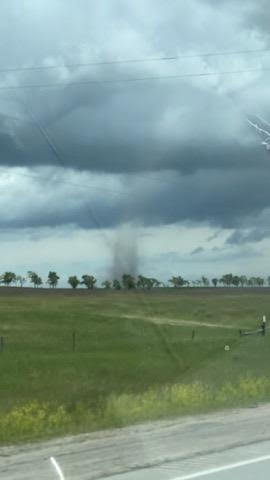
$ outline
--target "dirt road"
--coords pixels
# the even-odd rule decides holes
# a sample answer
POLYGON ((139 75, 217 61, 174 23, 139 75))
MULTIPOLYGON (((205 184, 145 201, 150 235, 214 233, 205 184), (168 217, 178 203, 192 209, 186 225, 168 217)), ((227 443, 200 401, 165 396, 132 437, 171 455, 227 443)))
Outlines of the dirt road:
MULTIPOLYGON (((202 327, 215 328, 228 329, 237 330, 237 325, 231 325, 225 324, 227 325, 212 323, 190 320, 176 319, 170 318, 162 316, 163 317, 159 317, 140 315, 125 314, 120 316, 123 318, 132 319, 138 319, 158 324, 162 324, 178 326, 198 326, 202 327)), ((249 328, 247 327, 241 327, 244 328, 249 328)))

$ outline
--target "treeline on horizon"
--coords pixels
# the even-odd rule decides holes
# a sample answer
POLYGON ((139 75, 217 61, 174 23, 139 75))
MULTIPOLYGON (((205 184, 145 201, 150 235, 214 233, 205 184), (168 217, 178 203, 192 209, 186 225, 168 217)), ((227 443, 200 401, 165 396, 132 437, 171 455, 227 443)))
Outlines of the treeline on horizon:
MULTIPOLYGON (((214 278, 210 279, 205 276, 201 276, 200 279, 190 281, 185 279, 181 276, 173 276, 169 279, 167 284, 155 278, 143 276, 143 275, 134 276, 130 274, 123 274, 120 279, 104 280, 101 284, 101 288, 118 290, 125 289, 139 289, 150 290, 154 288, 163 288, 172 287, 176 288, 193 287, 216 287, 220 286, 227 287, 257 287, 270 286, 270 275, 266 279, 263 277, 248 277, 244 275, 238 276, 230 273, 224 275, 220 278, 214 278)), ((0 275, 0 285, 11 286, 19 286, 23 287, 27 281, 35 288, 38 288, 45 284, 52 288, 56 288, 61 277, 54 271, 50 271, 45 282, 43 280, 38 273, 29 270, 26 276, 17 275, 13 272, 6 272, 0 275)), ((71 288, 75 289, 81 286, 91 289, 97 288, 97 280, 94 275, 84 274, 79 279, 77 275, 69 276, 67 282, 71 288)))

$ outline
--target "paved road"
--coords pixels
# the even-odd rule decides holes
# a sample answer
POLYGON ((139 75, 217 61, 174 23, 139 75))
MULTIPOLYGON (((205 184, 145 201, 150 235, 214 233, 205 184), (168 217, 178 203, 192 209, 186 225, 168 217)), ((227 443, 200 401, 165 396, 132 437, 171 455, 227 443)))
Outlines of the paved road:
MULTIPOLYGON (((155 423, 116 430, 65 438, 35 445, 26 445, 18 447, 0 448, 0 478, 7 480, 53 480, 57 478, 48 459, 52 456, 62 465, 67 480, 93 480, 97 479, 124 480, 171 480, 193 476, 199 472, 207 471, 240 462, 246 462, 259 457, 270 455, 270 404, 262 407, 237 410, 155 423)), ((206 480, 249 479, 249 477, 258 480, 270 477, 270 459, 243 466, 230 470, 221 470, 203 477, 206 480)))
POLYGON ((223 452, 198 457, 191 460, 175 462, 169 462, 157 467, 139 470, 119 475, 115 475, 107 478, 106 480, 190 480, 194 479, 211 480, 268 480, 270 477, 270 441, 266 442, 261 442, 245 447, 233 448, 223 452))

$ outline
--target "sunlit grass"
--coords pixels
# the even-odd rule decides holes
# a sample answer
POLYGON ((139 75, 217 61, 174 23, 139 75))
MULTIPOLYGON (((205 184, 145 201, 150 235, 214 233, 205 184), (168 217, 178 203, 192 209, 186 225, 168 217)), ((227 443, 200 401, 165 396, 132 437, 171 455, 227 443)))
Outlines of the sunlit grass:
POLYGON ((100 292, 81 296, 73 292, 71 297, 56 292, 6 296, 0 288, 1 301, 0 305, 1 319, 0 334, 5 340, 5 349, 0 355, 0 376, 1 384, 0 407, 0 440, 2 444, 81 432, 194 413, 270 400, 270 390, 268 376, 270 357, 270 336, 239 337, 239 328, 256 328, 263 314, 268 314, 268 295, 259 293, 237 292, 216 295, 214 290, 206 294, 169 292, 156 293, 100 292), (151 323, 146 319, 152 316, 185 320, 184 326, 151 323), (232 325, 229 329, 188 325, 189 320, 224 325, 232 325), (72 351, 72 334, 76 331, 76 351, 72 351), (125 318, 131 313, 139 318, 125 318), (230 345, 230 351, 223 350, 226 344, 230 345), (191 335, 195 327, 195 338, 191 335))

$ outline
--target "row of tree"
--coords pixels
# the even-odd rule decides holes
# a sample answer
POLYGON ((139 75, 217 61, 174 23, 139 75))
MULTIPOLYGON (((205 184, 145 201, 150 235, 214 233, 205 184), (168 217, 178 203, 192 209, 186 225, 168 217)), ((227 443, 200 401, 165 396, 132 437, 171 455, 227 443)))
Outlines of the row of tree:
MULTIPOLYGON (((8 271, 1 275, 0 276, 0 284, 4 284, 5 286, 16 285, 20 285, 22 288, 28 280, 36 287, 40 287, 43 283, 42 279, 37 273, 32 271, 28 271, 26 278, 20 275, 17 275, 13 272, 8 271)), ((57 285, 60 278, 56 272, 50 271, 46 283, 51 287, 55 289, 57 285)))
MULTIPOLYGON (((262 277, 251 277, 234 275, 230 273, 224 275, 220 278, 209 279, 203 275, 199 280, 190 281, 185 279, 181 276, 173 276, 167 281, 175 288, 188 287, 216 287, 219 285, 229 287, 261 287, 267 284, 270 286, 270 276, 266 279, 262 277)), ((102 281, 102 286, 106 289, 112 289, 119 290, 123 288, 128 290, 137 288, 147 290, 154 288, 167 286, 164 283, 154 278, 141 275, 137 277, 129 274, 123 274, 121 279, 108 280, 102 281)), ((42 279, 36 272, 28 271, 27 276, 16 275, 14 272, 6 272, 0 276, 0 284, 4 284, 5 286, 16 285, 24 286, 27 280, 36 288, 44 284, 42 279)), ((81 285, 89 289, 94 289, 98 280, 93 275, 83 274, 80 279, 75 275, 68 277, 68 284, 74 289, 81 285)), ((56 288, 60 279, 59 275, 54 271, 50 271, 45 283, 52 288, 56 288)))
POLYGON ((210 279, 204 276, 202 276, 199 280, 189 281, 180 276, 173 277, 168 281, 175 287, 183 287, 187 286, 208 287, 212 286, 216 287, 219 285, 230 287, 242 287, 263 286, 267 284, 270 286, 270 275, 266 279, 262 277, 258 277, 252 276, 252 277, 233 275, 232 273, 223 275, 221 278, 216 278, 210 279))
MULTIPOLYGON (((44 284, 42 279, 37 273, 32 271, 28 271, 26 278, 20 275, 17 275, 13 272, 6 272, 0 276, 0 284, 4 284, 5 286, 9 286, 13 284, 23 287, 27 280, 36 288, 37 288, 44 284)), ((77 288, 79 284, 84 285, 89 289, 93 289, 97 281, 95 277, 91 275, 83 275, 80 281, 77 276, 73 276, 69 277, 68 282, 72 288, 77 288)), ((59 275, 54 271, 49 271, 47 279, 45 283, 52 288, 56 288, 60 279, 59 275)))

